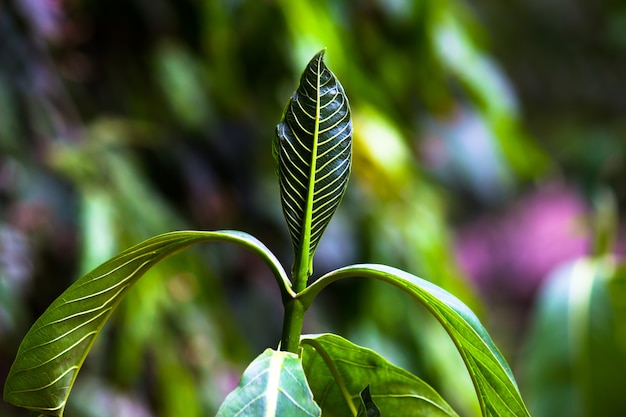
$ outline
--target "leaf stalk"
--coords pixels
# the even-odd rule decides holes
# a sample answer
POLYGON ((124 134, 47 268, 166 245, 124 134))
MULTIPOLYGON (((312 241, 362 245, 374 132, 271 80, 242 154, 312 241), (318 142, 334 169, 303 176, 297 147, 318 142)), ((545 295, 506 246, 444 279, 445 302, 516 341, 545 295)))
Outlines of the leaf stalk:
POLYGON ((297 298, 293 298, 285 303, 285 314, 283 324, 283 330, 280 349, 287 352, 298 353, 299 345, 303 327, 304 315, 306 310, 303 304, 297 298))

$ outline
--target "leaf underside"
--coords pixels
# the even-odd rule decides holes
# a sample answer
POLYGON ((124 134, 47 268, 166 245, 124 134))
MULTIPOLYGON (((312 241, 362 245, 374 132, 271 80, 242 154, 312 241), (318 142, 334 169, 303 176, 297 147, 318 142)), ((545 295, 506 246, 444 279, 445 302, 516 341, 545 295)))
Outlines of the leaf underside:
POLYGON ((245 371, 237 388, 228 395, 217 413, 216 417, 231 417, 236 416, 245 417, 278 417, 282 416, 301 417, 321 417, 321 411, 314 401, 303 370, 301 361, 296 354, 282 351, 275 351, 267 348, 266 351, 256 358, 245 371))
POLYGON ((234 231, 206 232, 183 231, 164 234, 147 240, 117 255, 77 281, 58 297, 34 324, 22 341, 4 386, 4 399, 14 405, 52 416, 62 416, 73 383, 88 353, 109 317, 132 285, 152 266, 165 257, 193 243, 212 240, 229 241, 259 252, 274 271, 282 289, 288 284, 288 279, 278 262, 262 243, 246 233, 234 231))
POLYGON ((292 240, 296 259, 300 259, 310 271, 313 256, 323 233, 340 202, 346 189, 351 167, 352 127, 349 103, 342 86, 334 75, 323 62, 324 51, 321 51, 310 61, 302 75, 299 86, 286 107, 282 120, 277 126, 274 144, 274 152, 277 159, 280 191, 283 211, 292 240))
MULTIPOLYGON (((383 416, 395 416, 418 417, 422 416, 443 417, 456 417, 456 413, 435 390, 417 376, 392 364, 380 355, 369 349, 361 347, 339 336, 331 334, 305 335, 301 340, 303 366, 316 401, 322 409, 324 417, 354 416, 358 410, 364 388, 369 385, 371 397, 383 416)), ((367 410, 375 408, 370 406, 367 410)))

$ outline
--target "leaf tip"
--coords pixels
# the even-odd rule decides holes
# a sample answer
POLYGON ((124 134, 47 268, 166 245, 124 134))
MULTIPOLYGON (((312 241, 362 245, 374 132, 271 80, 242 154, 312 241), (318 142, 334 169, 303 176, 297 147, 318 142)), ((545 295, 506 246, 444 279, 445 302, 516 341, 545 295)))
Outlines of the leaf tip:
POLYGON ((314 55, 310 62, 311 63, 319 61, 323 62, 325 54, 327 50, 327 47, 325 47, 322 49, 314 55))

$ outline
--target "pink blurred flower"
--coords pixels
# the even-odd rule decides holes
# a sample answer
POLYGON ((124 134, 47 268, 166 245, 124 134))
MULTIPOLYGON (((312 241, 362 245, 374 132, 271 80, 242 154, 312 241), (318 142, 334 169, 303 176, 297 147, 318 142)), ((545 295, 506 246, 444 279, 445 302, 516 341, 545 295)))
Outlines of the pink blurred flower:
POLYGON ((554 267, 563 262, 583 256, 588 253, 591 242, 591 234, 584 220, 588 212, 588 208, 581 198, 572 190, 560 184, 552 184, 542 188, 522 199, 509 211, 503 215, 486 217, 474 222, 460 230, 457 236, 456 253, 460 265, 482 290, 492 293, 496 292, 518 299, 527 299, 532 297, 541 282, 554 267))

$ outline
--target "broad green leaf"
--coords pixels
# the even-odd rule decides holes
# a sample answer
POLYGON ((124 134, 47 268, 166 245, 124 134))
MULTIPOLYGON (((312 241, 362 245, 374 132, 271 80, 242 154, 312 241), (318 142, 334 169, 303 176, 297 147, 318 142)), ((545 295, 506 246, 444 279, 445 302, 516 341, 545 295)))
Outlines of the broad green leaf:
POLYGON ((524 369, 530 409, 536 417, 552 416, 558 414, 574 417, 595 416, 622 416, 626 407, 626 399, 623 388, 626 382, 626 270, 616 265, 615 259, 609 257, 581 259, 562 265, 549 276, 547 283, 541 290, 531 327, 529 343, 525 352, 524 369))
POLYGON ((298 296, 305 307, 308 307, 318 293, 329 284, 339 279, 351 277, 368 277, 389 283, 403 290, 425 306, 441 324, 454 342, 465 363, 476 389, 483 416, 529 416, 513 375, 507 363, 474 313, 464 304, 450 293, 431 283, 399 269, 383 265, 368 264, 350 266, 333 271, 320 278, 298 296))
POLYGON ((351 170, 352 124, 348 99, 339 81, 323 62, 323 50, 310 61, 301 77, 299 86, 286 107, 281 122, 277 125, 274 143, 274 152, 277 159, 280 190, 283 210, 291 237, 295 255, 294 270, 301 276, 311 274, 313 256, 323 233, 343 197, 351 170))
POLYGON ((297 417, 321 417, 321 411, 313 399, 313 395, 307 383, 300 358, 295 354, 287 352, 267 349, 252 362, 245 371, 237 388, 228 395, 219 410, 216 417, 231 417, 236 416, 247 417, 280 417, 284 416, 297 417))
POLYGON ((411 373, 390 363, 384 358, 372 350, 358 346, 336 335, 329 334, 303 336, 301 340, 303 366, 316 401, 321 407, 325 417, 357 416, 361 400, 360 396, 366 386, 370 387, 371 397, 383 416, 430 416, 449 417, 457 415, 435 390, 422 380, 411 373))
POLYGON ((4 392, 5 400, 15 405, 53 416, 62 416, 71 389, 85 358, 109 317, 130 288, 146 271, 163 258, 191 244, 204 241, 225 241, 234 243, 250 249, 260 255, 274 273, 284 297, 294 296, 285 273, 278 261, 261 242, 246 233, 234 231, 204 232, 196 231, 182 231, 163 234, 145 241, 121 253, 78 280, 59 296, 33 325, 23 340, 5 383, 4 392))

